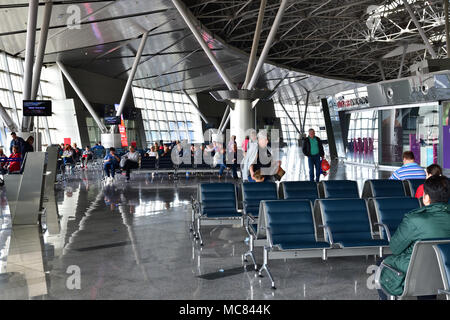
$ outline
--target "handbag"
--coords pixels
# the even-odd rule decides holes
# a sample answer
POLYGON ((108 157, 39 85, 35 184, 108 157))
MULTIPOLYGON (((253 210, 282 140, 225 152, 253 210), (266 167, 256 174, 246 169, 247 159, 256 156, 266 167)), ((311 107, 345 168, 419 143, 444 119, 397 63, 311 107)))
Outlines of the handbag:
POLYGON ((124 167, 125 165, 125 163, 127 159, 127 157, 123 156, 122 155, 120 162, 120 167, 124 167))
POLYGON ((280 167, 279 167, 277 172, 274 176, 274 178, 278 181, 280 181, 283 176, 285 175, 285 171, 280 167))

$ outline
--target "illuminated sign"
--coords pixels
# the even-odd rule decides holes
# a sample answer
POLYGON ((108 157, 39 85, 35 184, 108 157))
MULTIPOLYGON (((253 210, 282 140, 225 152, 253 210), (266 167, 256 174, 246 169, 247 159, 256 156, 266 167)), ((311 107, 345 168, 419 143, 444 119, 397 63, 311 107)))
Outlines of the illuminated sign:
POLYGON ((345 100, 343 99, 338 100, 336 104, 339 109, 346 108, 352 108, 369 107, 369 104, 368 97, 361 97, 357 98, 345 100))

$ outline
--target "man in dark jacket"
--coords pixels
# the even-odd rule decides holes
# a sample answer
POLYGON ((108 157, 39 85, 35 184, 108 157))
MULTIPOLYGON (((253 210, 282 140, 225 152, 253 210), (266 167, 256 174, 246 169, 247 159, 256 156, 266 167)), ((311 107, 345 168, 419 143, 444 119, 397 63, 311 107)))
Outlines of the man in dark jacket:
POLYGON ((324 151, 322 142, 320 138, 315 136, 315 129, 309 129, 309 136, 303 139, 303 145, 302 150, 304 155, 308 157, 309 171, 310 181, 314 181, 314 167, 316 171, 316 177, 315 181, 319 183, 320 176, 320 172, 321 160, 324 156, 324 151))
MULTIPOLYGON (((446 176, 433 176, 426 180, 424 184, 424 191, 423 202, 425 206, 414 210, 406 214, 395 233, 392 237, 389 246, 393 254, 384 259, 383 263, 394 268, 403 274, 399 276, 393 271, 387 268, 383 269, 380 276, 380 284, 389 294, 397 296, 403 293, 405 276, 408 268, 415 242, 420 240, 446 238, 450 238, 450 204, 448 203, 450 194, 450 184, 446 176)), ((382 299, 386 298, 382 292, 379 292, 382 299)))
POLYGON ((18 135, 14 132, 11 133, 12 140, 10 144, 10 151, 11 155, 13 152, 12 150, 13 146, 17 146, 19 151, 21 152, 22 151, 25 144, 25 142, 23 138, 16 136, 18 135))

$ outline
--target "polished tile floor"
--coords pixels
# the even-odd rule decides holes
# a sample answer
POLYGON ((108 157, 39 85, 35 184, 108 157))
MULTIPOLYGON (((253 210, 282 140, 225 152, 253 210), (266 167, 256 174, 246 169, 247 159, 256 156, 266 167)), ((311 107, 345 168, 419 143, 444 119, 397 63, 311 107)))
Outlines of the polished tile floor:
MULTIPOLYGON (((316 259, 270 261, 271 269, 277 283, 277 290, 272 290, 267 277, 260 278, 249 268, 245 269, 241 256, 247 249, 245 241, 247 236, 243 228, 215 227, 205 227, 204 236, 205 246, 201 247, 194 243, 188 229, 190 217, 190 200, 199 182, 218 182, 217 176, 188 178, 181 176, 176 182, 164 175, 154 177, 146 174, 132 174, 132 181, 128 184, 121 175, 114 184, 106 185, 101 181, 101 172, 90 169, 70 176, 67 180, 56 185, 56 197, 60 218, 59 231, 41 233, 38 226, 12 227, 5 192, 0 196, 0 299, 377 299, 376 290, 370 288, 370 266, 374 264, 374 257, 331 258, 327 261, 316 259)), ((380 172, 368 167, 333 163, 328 179, 357 179, 361 189, 363 180, 370 178, 386 178, 390 172, 380 172)), ((297 149, 291 149, 283 156, 283 165, 287 173, 283 180, 305 180, 306 164, 297 149)), ((256 249, 258 263, 261 263, 262 250, 256 249)))

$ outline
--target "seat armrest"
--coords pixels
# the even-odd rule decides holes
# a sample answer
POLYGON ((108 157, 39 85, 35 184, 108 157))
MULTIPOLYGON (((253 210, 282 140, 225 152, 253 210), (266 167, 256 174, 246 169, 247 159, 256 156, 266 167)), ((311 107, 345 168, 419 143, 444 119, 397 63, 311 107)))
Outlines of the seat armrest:
POLYGON ((386 268, 396 273, 398 277, 403 275, 403 272, 399 271, 393 267, 389 265, 384 262, 383 261, 380 265, 380 270, 381 268, 380 272, 381 274, 382 269, 386 268))
POLYGON ((391 239, 391 234, 389 229, 387 225, 383 223, 376 223, 373 225, 382 227, 385 230, 389 243, 391 239))
POLYGON ((267 233, 266 231, 266 235, 269 245, 269 246, 272 250, 273 247, 273 244, 271 235, 271 231, 270 227, 266 227, 267 233))
POLYGON ((320 227, 324 228, 325 231, 329 240, 331 245, 335 244, 334 243, 330 227, 327 225, 321 225, 317 226, 320 227))

